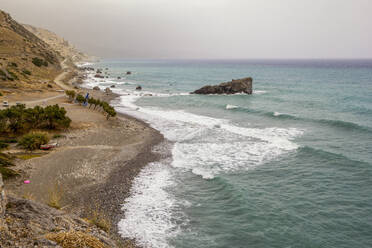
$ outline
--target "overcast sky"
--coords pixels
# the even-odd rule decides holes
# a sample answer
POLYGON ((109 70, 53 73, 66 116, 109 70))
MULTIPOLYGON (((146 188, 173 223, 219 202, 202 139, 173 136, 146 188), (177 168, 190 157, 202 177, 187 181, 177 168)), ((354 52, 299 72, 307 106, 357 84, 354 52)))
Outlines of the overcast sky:
POLYGON ((49 29, 70 41, 79 48, 93 55, 111 58, 286 58, 372 58, 372 0, 0 0, 0 8, 11 14, 17 21, 49 29))

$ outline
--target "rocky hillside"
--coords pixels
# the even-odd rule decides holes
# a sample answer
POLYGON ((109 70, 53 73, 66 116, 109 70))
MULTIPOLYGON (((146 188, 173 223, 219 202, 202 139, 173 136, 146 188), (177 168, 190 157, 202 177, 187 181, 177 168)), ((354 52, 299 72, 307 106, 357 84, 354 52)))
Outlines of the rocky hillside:
POLYGON ((0 89, 4 91, 8 89, 24 89, 33 88, 42 89, 43 87, 47 87, 48 80, 52 80, 61 70, 60 64, 61 56, 56 52, 46 43, 30 32, 22 25, 13 20, 10 15, 0 10, 0 89))
POLYGON ((65 39, 50 31, 45 29, 35 27, 30 25, 24 24, 23 26, 29 31, 36 35, 38 37, 50 46, 62 56, 62 57, 70 59, 74 62, 89 59, 89 56, 82 52, 77 49, 67 41, 65 39))

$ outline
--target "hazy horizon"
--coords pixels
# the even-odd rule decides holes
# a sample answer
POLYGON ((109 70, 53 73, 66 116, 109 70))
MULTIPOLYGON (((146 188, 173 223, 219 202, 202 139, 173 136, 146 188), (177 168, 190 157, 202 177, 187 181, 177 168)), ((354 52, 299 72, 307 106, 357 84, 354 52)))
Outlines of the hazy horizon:
POLYGON ((9 13, 17 21, 50 30, 65 38, 81 50, 90 54, 107 58, 162 59, 327 59, 372 59, 372 1, 364 0, 325 0, 305 1, 285 0, 281 1, 271 0, 207 0, 203 1, 191 0, 187 1, 175 0, 105 0, 59 1, 35 0, 31 2, 27 0, 2 0, 1 9, 9 13))

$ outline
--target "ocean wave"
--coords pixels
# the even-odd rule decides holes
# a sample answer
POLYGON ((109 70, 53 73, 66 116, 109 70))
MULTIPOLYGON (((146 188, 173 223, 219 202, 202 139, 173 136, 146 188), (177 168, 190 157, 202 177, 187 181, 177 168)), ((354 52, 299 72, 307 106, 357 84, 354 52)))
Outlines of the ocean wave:
POLYGON ((174 210, 177 206, 177 201, 165 189, 169 187, 174 187, 175 182, 173 181, 169 170, 164 163, 152 163, 145 167, 134 180, 131 190, 131 195, 121 207, 125 214, 125 218, 121 220, 118 224, 119 233, 124 237, 136 240, 137 244, 142 247, 170 247, 167 242, 168 238, 176 236, 179 232, 179 227, 173 217, 174 210))
POLYGON ((292 140, 304 132, 294 128, 265 128, 261 129, 257 128, 241 127, 236 125, 225 119, 221 119, 194 114, 180 110, 168 110, 156 108, 142 108, 137 106, 135 102, 140 96, 131 95, 121 96, 121 103, 117 108, 118 111, 122 111, 135 116, 146 121, 154 128, 161 131, 164 136, 169 140, 175 142, 172 153, 173 157, 172 165, 177 168, 184 168, 206 179, 211 179, 221 172, 228 173, 233 171, 250 169, 269 160, 281 155, 298 147, 292 140))
POLYGON ((317 124, 332 126, 332 127, 346 129, 351 130, 355 130, 368 132, 372 132, 372 128, 370 127, 357 124, 357 123, 339 120, 325 119, 316 119, 296 116, 291 114, 278 112, 276 111, 272 112, 268 112, 259 110, 251 109, 238 106, 229 109, 231 110, 244 112, 251 113, 263 116, 265 116, 277 119, 281 119, 296 120, 304 122, 309 122, 317 124))

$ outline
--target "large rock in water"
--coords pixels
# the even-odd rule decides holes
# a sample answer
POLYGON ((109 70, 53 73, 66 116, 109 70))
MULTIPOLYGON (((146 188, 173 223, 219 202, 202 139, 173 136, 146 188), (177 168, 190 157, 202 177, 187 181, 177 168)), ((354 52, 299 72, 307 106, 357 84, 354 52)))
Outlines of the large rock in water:
POLYGON ((252 83, 253 81, 251 77, 247 78, 240 79, 229 81, 231 82, 222 83, 218 85, 210 86, 211 85, 205 86, 191 93, 194 94, 232 94, 241 93, 252 94, 252 83))

